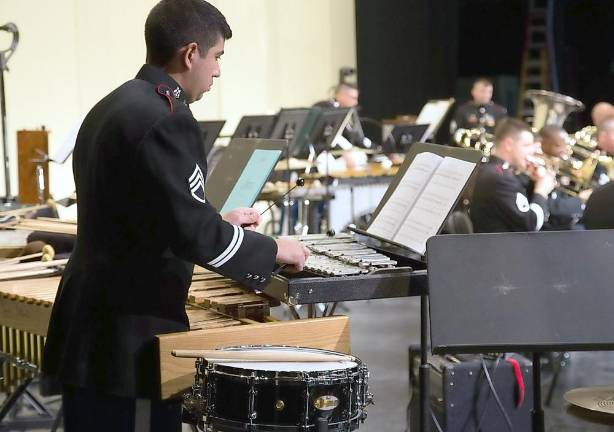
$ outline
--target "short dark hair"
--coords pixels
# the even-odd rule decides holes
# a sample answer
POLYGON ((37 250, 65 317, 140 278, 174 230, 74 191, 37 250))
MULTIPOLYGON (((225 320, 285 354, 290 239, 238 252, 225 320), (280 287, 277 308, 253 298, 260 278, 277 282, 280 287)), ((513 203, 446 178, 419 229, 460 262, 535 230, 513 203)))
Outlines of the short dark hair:
POLYGON ((350 82, 344 82, 346 81, 339 83, 335 88, 335 94, 343 89, 351 89, 358 90, 358 88, 357 84, 350 82))
POLYGON ((537 135, 538 135, 543 139, 549 140, 548 139, 556 140, 561 133, 561 132, 565 132, 566 133, 565 129, 560 126, 552 124, 551 125, 547 125, 542 128, 538 133, 537 135))
POLYGON ((495 130, 495 145, 496 145, 506 138, 509 137, 517 138, 523 131, 531 132, 531 130, 527 124, 520 120, 515 118, 507 117, 499 121, 495 130))
POLYGON ((475 79, 472 85, 473 86, 474 86, 479 83, 489 86, 493 86, 493 81, 486 77, 479 77, 475 79))
POLYGON ((232 32, 223 14, 215 7, 206 1, 202 0, 162 0, 153 7, 146 20, 145 27, 145 38, 147 50, 147 62, 159 66, 164 66, 170 62, 178 49, 192 42, 197 42, 201 56, 205 56, 209 49, 216 44, 220 36, 226 40, 232 38, 232 32))

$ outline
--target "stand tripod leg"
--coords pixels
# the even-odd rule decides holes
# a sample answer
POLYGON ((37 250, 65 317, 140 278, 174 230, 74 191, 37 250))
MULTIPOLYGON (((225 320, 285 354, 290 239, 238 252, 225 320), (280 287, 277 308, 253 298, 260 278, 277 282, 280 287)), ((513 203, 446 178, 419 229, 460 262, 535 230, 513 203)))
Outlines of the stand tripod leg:
POLYGON ((33 378, 28 378, 20 385, 17 388, 14 392, 10 394, 0 407, 0 424, 18 400, 26 390, 27 386, 29 385, 33 378))
POLYGON ((533 381, 533 408, 531 412, 532 422, 532 432, 545 432, 544 413, 541 398, 542 398, 541 389, 541 353, 533 353, 532 361, 533 381))
POLYGON ((428 341, 428 314, 427 295, 423 293, 420 298, 421 318, 421 340, 420 345, 421 361, 419 371, 420 401, 420 432, 431 432, 430 404, 430 387, 429 383, 430 375, 430 367, 428 363, 427 351, 428 341))
POLYGON ((62 423, 63 417, 63 404, 61 404, 51 429, 50 432, 56 432, 62 423))
POLYGON ((26 389, 23 394, 24 398, 34 409, 38 415, 43 416, 53 416, 42 403, 30 392, 26 389))
POLYGON ((559 376, 561 372, 561 360, 556 358, 556 356, 553 352, 551 355, 551 362, 553 366, 553 373, 552 380, 549 386, 545 402, 545 406, 550 406, 555 389, 557 385, 559 376))

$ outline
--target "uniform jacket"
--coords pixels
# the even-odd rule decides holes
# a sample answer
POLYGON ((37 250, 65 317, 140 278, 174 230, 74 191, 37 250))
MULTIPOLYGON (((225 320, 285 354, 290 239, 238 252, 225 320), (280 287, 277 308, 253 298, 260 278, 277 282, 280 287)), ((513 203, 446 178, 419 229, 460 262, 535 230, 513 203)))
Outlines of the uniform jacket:
POLYGON ((100 101, 87 115, 78 134, 73 159, 73 165, 78 201, 79 224, 75 249, 64 273, 53 308, 44 355, 43 372, 47 378, 55 377, 63 384, 97 389, 120 396, 140 397, 158 394, 159 368, 154 351, 154 334, 188 330, 185 304, 194 262, 253 288, 263 288, 272 270, 277 250, 274 240, 223 221, 215 209, 205 200, 204 183, 207 169, 201 132, 188 106, 182 89, 172 78, 154 66, 144 65, 135 79, 125 83, 100 101))
POLYGON ((513 169, 505 162, 498 158, 492 156, 489 161, 480 166, 473 193, 471 204, 470 213, 475 232, 510 232, 515 231, 526 232, 539 230, 548 218, 548 205, 546 197, 530 192, 532 188, 527 177, 515 174, 513 169))
POLYGON ((472 101, 468 101, 456 109, 450 128, 452 134, 458 128, 469 129, 483 127, 488 133, 493 133, 497 121, 507 115, 507 110, 503 107, 492 102, 485 105, 479 105, 472 101))
POLYGON ((583 218, 584 224, 587 229, 614 229, 614 182, 610 182, 594 190, 587 202, 583 218))

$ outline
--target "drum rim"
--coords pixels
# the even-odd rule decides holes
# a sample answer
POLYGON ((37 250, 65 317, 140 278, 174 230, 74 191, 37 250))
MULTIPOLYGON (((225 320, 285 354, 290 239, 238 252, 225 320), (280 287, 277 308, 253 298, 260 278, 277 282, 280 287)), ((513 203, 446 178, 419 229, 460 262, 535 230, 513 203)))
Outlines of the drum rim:
MULTIPOLYGON (((274 349, 307 351, 321 353, 337 355, 343 355, 349 357, 355 365, 348 367, 342 367, 316 371, 279 371, 248 368, 243 368, 239 366, 229 366, 221 363, 213 362, 207 362, 206 368, 210 372, 221 372, 230 369, 245 371, 252 371, 265 373, 267 372, 272 373, 279 372, 291 374, 302 374, 306 375, 311 374, 325 373, 335 371, 351 371, 355 369, 357 374, 366 366, 359 358, 353 355, 330 350, 316 348, 287 345, 253 345, 243 345, 220 348, 220 351, 236 351, 254 349, 274 349)), ((243 376, 232 373, 228 373, 229 376, 243 376)), ((222 363, 232 363, 232 361, 226 361, 222 363)))
MULTIPOLYGON (((275 428, 270 430, 284 429, 291 430, 302 430, 306 427, 315 429, 316 425, 311 423, 307 424, 293 425, 283 426, 272 424, 267 424, 252 422, 254 423, 249 423, 212 416, 208 416, 206 424, 216 426, 213 422, 217 420, 218 425, 241 426, 275 428)), ((364 410, 359 408, 355 414, 351 418, 327 424, 331 426, 351 425, 352 423, 359 422, 362 414, 364 410)))
POLYGON ((350 368, 340 369, 332 369, 317 371, 282 371, 284 372, 270 370, 248 369, 236 368, 232 366, 228 366, 216 364, 212 366, 208 366, 207 375, 218 375, 231 377, 248 381, 253 379, 257 382, 276 381, 302 382, 313 385, 332 383, 332 384, 345 383, 365 373, 360 367, 354 366, 350 368), (346 376, 330 377, 331 372, 337 372, 346 373, 346 376), (260 376, 267 374, 273 375, 277 373, 289 374, 286 376, 279 375, 271 376, 260 376))

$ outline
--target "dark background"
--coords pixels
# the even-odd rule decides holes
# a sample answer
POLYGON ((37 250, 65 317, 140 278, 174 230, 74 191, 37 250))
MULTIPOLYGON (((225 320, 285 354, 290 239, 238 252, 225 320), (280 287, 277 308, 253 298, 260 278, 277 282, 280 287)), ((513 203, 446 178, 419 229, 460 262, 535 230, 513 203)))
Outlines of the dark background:
MULTIPOLYGON (((461 103, 469 99, 469 90, 472 80, 478 76, 488 76, 495 84, 495 101, 507 107, 511 114, 517 113, 518 85, 527 22, 528 0, 356 0, 357 69, 362 115, 378 119, 390 118, 400 114, 417 114, 428 99, 455 97, 461 103)), ((590 121, 590 110, 596 101, 614 101, 614 8, 610 0, 554 0, 552 44, 555 61, 553 69, 553 82, 559 86, 551 89, 579 99, 587 105, 585 113, 573 114, 575 124, 582 125, 590 121)))

